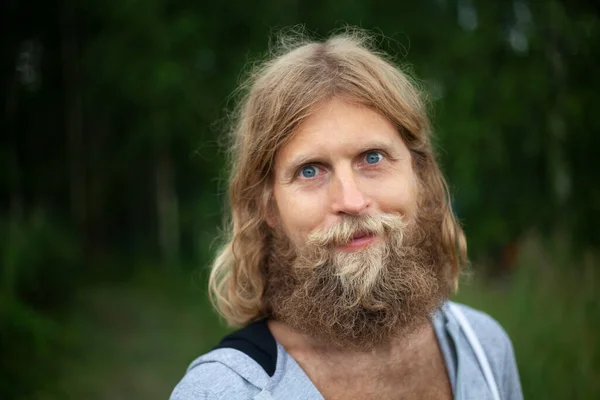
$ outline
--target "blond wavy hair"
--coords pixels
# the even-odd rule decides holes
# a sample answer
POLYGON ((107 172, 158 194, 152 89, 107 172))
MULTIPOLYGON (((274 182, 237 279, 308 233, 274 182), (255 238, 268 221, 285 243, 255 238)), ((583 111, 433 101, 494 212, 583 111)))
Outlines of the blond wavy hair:
POLYGON ((226 225, 224 243, 212 265, 209 281, 210 298, 217 311, 226 319, 230 326, 241 325, 265 316, 267 312, 263 299, 265 284, 264 266, 266 261, 271 230, 266 221, 270 211, 272 191, 272 177, 275 155, 291 138, 302 122, 313 112, 317 105, 335 96, 369 107, 384 116, 394 124, 412 155, 415 171, 430 201, 423 206, 442 212, 443 251, 452 262, 446 274, 456 290, 460 270, 467 260, 466 238, 450 207, 448 187, 436 161, 431 141, 430 127, 423 95, 409 75, 395 66, 386 55, 376 50, 371 36, 360 30, 348 30, 321 42, 310 41, 297 34, 279 39, 268 60, 254 68, 241 88, 244 94, 239 103, 232 123, 230 150, 229 204, 230 214, 226 225))

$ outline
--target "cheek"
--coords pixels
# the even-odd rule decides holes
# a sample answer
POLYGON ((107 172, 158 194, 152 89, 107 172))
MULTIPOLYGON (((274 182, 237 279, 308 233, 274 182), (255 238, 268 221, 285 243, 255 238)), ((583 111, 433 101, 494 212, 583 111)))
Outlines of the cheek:
POLYGON ((394 180, 380 186, 379 195, 379 206, 383 212, 390 213, 399 213, 405 215, 410 218, 414 218, 417 207, 417 187, 416 182, 411 178, 408 179, 394 180))
POLYGON ((319 196, 314 193, 309 196, 299 193, 291 193, 293 191, 275 190, 275 198, 277 206, 279 221, 285 232, 291 240, 297 244, 302 241, 307 235, 321 224, 324 218, 323 207, 319 196))

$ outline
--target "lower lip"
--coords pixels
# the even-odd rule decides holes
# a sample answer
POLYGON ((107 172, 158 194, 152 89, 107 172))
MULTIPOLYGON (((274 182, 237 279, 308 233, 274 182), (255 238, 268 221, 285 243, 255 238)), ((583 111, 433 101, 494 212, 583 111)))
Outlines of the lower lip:
POLYGON ((351 251, 361 249, 368 246, 376 240, 376 236, 364 236, 353 240, 347 244, 344 245, 340 247, 342 250, 351 251))

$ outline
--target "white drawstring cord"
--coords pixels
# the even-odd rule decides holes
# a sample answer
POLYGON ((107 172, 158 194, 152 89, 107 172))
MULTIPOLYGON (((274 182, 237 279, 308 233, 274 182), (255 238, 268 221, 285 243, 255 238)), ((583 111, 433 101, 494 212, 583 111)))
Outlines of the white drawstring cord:
POLYGON ((470 324, 458 306, 450 302, 448 304, 450 310, 455 316, 474 352, 482 369, 484 375, 492 394, 493 400, 501 400, 496 382, 490 367, 489 362, 481 345, 470 324))

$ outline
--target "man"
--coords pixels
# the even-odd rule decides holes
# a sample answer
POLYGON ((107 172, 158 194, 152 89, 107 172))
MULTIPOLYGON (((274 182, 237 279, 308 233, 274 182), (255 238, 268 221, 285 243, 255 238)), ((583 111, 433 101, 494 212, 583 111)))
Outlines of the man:
POLYGON ((408 77, 368 47, 368 41, 358 34, 336 35, 325 42, 294 45, 253 72, 233 132, 230 190, 231 223, 228 240, 214 262, 209 284, 214 305, 230 324, 244 327, 225 338, 218 347, 194 361, 170 398, 175 399, 522 399, 521 390, 511 342, 501 327, 487 315, 467 307, 446 301, 466 260, 466 239, 449 206, 447 187, 432 150, 429 124, 421 96, 408 77))

